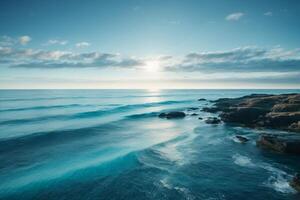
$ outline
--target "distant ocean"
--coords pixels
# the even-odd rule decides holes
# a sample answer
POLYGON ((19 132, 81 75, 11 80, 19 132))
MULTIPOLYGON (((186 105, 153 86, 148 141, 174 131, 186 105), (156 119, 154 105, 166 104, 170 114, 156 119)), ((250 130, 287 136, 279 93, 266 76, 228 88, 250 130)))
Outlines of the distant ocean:
POLYGON ((157 200, 166 199, 174 200, 179 199, 216 199, 271 200, 299 199, 300 195, 291 188, 288 183, 294 173, 300 169, 299 157, 278 154, 262 150, 256 147, 255 143, 259 130, 223 125, 210 125, 197 118, 215 115, 209 113, 187 110, 191 107, 202 107, 212 105, 210 101, 196 101, 200 98, 211 100, 227 97, 238 97, 253 93, 266 93, 275 94, 300 92, 300 90, 0 90, 0 199, 42 199, 65 200, 88 199, 107 200, 122 199, 134 200, 153 199, 157 200), (189 114, 196 113, 200 116, 188 116, 184 119, 170 120, 158 118, 160 111, 182 110, 189 114), (236 134, 245 135, 252 140, 246 144, 240 144, 233 139, 236 134))

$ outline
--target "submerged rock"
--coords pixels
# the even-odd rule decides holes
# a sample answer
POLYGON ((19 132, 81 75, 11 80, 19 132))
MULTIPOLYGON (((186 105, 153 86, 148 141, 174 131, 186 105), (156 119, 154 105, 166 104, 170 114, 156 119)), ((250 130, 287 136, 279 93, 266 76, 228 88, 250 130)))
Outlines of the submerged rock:
POLYGON ((198 114, 196 113, 192 113, 191 116, 198 116, 198 114))
POLYGON ((161 118, 174 119, 179 118, 183 118, 187 115, 183 112, 177 111, 171 111, 173 112, 163 113, 159 114, 159 117, 161 118))
POLYGON ((215 117, 210 117, 204 121, 208 124, 217 124, 221 123, 221 120, 219 118, 215 117))
POLYGON ((191 107, 187 109, 190 111, 198 110, 200 108, 195 107, 191 107))
POLYGON ((197 118, 200 120, 203 120, 203 118, 201 117, 197 118))
POLYGON ((206 99, 204 98, 199 98, 198 101, 206 101, 206 99))
POLYGON ((256 141, 257 146, 261 147, 282 153, 289 153, 296 154, 300 154, 300 136, 296 135, 291 136, 289 135, 285 136, 285 135, 278 136, 272 135, 263 135, 256 141))
POLYGON ((296 174, 290 183, 291 186, 296 190, 300 192, 300 174, 296 174))
POLYGON ((234 136, 242 143, 245 143, 249 141, 250 140, 246 137, 239 135, 234 136))

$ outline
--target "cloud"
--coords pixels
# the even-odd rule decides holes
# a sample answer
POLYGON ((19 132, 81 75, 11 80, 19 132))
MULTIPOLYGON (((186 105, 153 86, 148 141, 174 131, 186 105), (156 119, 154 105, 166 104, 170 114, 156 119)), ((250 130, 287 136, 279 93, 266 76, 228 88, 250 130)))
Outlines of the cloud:
POLYGON ((104 56, 102 56, 90 62, 72 62, 66 61, 60 62, 48 61, 44 61, 25 63, 13 65, 10 67, 17 68, 33 68, 48 69, 69 68, 106 68, 110 67, 125 68, 135 68, 145 64, 141 61, 137 60, 128 58, 122 59, 108 58, 104 56))
POLYGON ((273 13, 269 11, 267 12, 266 12, 262 15, 266 16, 270 16, 269 17, 273 16, 273 13))
POLYGON ((242 47, 224 51, 196 52, 190 53, 183 56, 177 56, 163 55, 152 58, 146 57, 137 58, 137 57, 124 56, 119 54, 98 52, 94 51, 90 52, 77 53, 72 51, 48 50, 25 48, 20 48, 20 46, 0 46, 0 66, 20 68, 39 68, 43 69, 74 68, 106 68, 111 67, 115 68, 138 69, 143 69, 152 59, 159 63, 160 71, 169 72, 197 72, 209 74, 216 73, 226 73, 231 72, 236 73, 265 72, 276 72, 280 73, 291 72, 300 72, 300 49, 284 49, 279 47, 267 48, 269 49, 252 46, 242 47))
POLYGON ((19 37, 19 42, 21 45, 25 45, 31 41, 32 40, 31 37, 30 37, 26 35, 24 36, 19 37))
POLYGON ((300 49, 289 50, 285 50, 281 48, 266 49, 255 47, 244 47, 226 51, 204 52, 187 54, 182 60, 173 65, 167 66, 165 70, 170 71, 197 71, 209 73, 220 72, 300 72, 300 49))
POLYGON ((65 45, 69 42, 65 40, 63 40, 51 39, 50 41, 49 39, 45 45, 65 45))
POLYGON ((227 15, 225 19, 228 21, 237 21, 243 17, 244 15, 244 13, 240 12, 235 12, 237 13, 232 13, 228 15, 227 15))
POLYGON ((6 35, 0 37, 0 46, 3 46, 1 47, 6 46, 11 46, 15 44, 16 42, 14 39, 8 36, 4 36, 6 35))
POLYGON ((10 67, 17 68, 39 68, 43 69, 60 68, 104 68, 108 67, 131 68, 137 68, 144 65, 144 61, 141 59, 129 57, 125 57, 118 54, 102 53, 97 52, 81 53, 76 53, 68 51, 51 51, 28 49, 17 49, 10 47, 0 47, 0 63, 4 64, 10 67))
POLYGON ((77 42, 75 46, 78 48, 81 48, 90 46, 90 43, 86 42, 79 42, 78 44, 77 42))

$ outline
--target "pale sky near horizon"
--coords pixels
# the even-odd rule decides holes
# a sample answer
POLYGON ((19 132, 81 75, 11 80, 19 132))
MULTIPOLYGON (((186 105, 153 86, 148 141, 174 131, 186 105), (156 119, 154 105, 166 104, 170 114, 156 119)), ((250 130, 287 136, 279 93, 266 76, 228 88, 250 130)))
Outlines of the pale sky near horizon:
POLYGON ((0 8, 0 89, 15 88, 19 89, 44 88, 127 88, 131 89, 140 88, 156 89, 165 88, 175 89, 200 88, 300 88, 300 1, 294 0, 255 0, 251 1, 225 0, 111 0, 88 1, 80 0, 1 0, 0 8))

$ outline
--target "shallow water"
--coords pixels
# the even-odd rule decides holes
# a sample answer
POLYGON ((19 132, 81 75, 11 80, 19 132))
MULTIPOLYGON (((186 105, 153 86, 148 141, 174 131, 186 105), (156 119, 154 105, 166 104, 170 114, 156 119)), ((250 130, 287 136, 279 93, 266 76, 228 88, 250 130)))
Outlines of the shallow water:
POLYGON ((225 97, 237 97, 253 93, 270 93, 274 94, 300 92, 299 90, 164 90, 158 91, 136 90, 1 90, 0 95, 0 199, 148 199, 300 199, 299 194, 290 187, 288 182, 300 168, 300 160, 297 156, 277 154, 259 149, 255 146, 255 141, 261 131, 226 125, 207 125, 196 116, 188 116, 184 119, 170 120, 157 118, 159 112, 172 110, 181 110, 191 114, 195 112, 204 118, 214 115, 198 111, 187 111, 191 107, 204 107, 212 103, 196 101, 199 97, 213 100, 225 97), (251 139, 247 144, 241 144, 233 138, 237 134, 244 135, 251 139))

